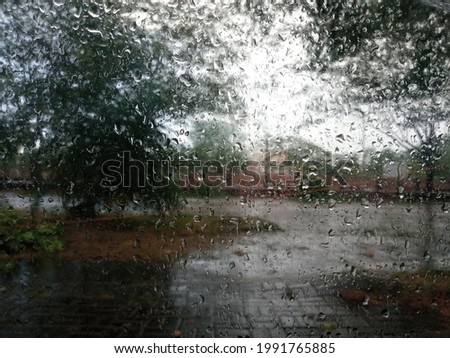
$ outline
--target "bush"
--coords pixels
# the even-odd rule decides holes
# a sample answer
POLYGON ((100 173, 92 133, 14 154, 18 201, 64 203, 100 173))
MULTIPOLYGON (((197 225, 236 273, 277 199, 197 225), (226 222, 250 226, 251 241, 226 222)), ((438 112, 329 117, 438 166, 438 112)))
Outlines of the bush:
MULTIPOLYGON (((15 261, 11 259, 8 259, 0 258, 0 272, 3 273, 8 273, 12 271, 14 269, 15 265, 15 261)), ((1 289, 0 291, 1 293, 1 289)))
POLYGON ((4 227, 5 226, 10 226, 17 223, 18 219, 16 212, 9 207, 2 207, 4 206, 0 207, 0 228, 4 227))
POLYGON ((27 248, 33 248, 41 252, 52 253, 62 250, 64 245, 61 236, 62 231, 60 226, 52 224, 44 224, 34 229, 28 230, 20 230, 13 234, 11 230, 0 230, 0 247, 9 253, 15 253, 23 250, 27 248))

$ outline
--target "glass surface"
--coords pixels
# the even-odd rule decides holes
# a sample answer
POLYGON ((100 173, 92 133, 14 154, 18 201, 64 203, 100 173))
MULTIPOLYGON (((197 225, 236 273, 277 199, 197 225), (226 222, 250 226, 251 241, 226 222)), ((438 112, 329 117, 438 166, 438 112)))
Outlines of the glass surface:
POLYGON ((450 337, 450 213, 450 5, 449 1, 324 1, 173 1, 3 0, 0 6, 0 297, 0 337, 450 337))

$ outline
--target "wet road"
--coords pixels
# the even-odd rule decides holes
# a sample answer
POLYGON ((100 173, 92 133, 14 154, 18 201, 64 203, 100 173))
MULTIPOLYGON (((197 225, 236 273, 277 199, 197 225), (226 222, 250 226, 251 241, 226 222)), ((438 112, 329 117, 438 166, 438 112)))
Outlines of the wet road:
POLYGON ((282 230, 277 232, 241 233, 234 240, 217 238, 211 249, 190 254, 169 265, 155 266, 144 262, 124 263, 99 261, 95 263, 44 261, 33 262, 21 261, 15 271, 0 278, 0 336, 141 336, 170 336, 178 334, 189 337, 251 336, 255 337, 340 336, 426 336, 429 317, 416 317, 416 312, 405 311, 386 300, 387 315, 371 305, 351 307, 337 295, 341 287, 362 288, 369 284, 366 277, 386 277, 394 272, 411 271, 426 265, 436 268, 448 268, 450 227, 449 215, 438 204, 433 206, 383 203, 378 208, 375 203, 305 204, 289 200, 256 200, 241 204, 239 197, 228 200, 188 200, 185 211, 207 215, 213 211, 215 215, 256 216, 277 223, 282 230))
POLYGON ((168 336, 176 323, 176 315, 168 295, 168 286, 170 282, 169 272, 162 267, 134 263, 102 262, 89 263, 83 262, 61 262, 54 260, 41 260, 34 262, 21 260, 11 274, 3 275, 0 280, 0 336, 5 337, 139 337, 149 336, 154 337, 168 336))
POLYGON ((192 255, 180 263, 175 271, 171 287, 172 296, 183 295, 176 302, 182 313, 186 322, 182 330, 190 335, 246 335, 259 337, 312 336, 385 336, 426 335, 423 325, 429 324, 426 317, 416 317, 416 313, 392 307, 387 297, 384 309, 389 311, 389 317, 382 316, 380 307, 365 306, 349 307, 337 294, 343 287, 364 289, 372 285, 366 277, 384 278, 401 271, 413 271, 424 266, 445 269, 449 265, 450 229, 449 215, 438 205, 431 206, 390 204, 378 206, 367 203, 337 204, 333 206, 304 204, 289 200, 257 200, 241 204, 240 199, 231 199, 225 206, 223 201, 188 202, 186 210, 197 213, 211 212, 240 216, 255 216, 278 224, 283 231, 267 233, 244 233, 234 240, 217 244, 214 249, 192 255), (205 329, 204 322, 209 322, 211 331, 205 329), (428 215, 432 216, 431 224, 427 221, 428 215))

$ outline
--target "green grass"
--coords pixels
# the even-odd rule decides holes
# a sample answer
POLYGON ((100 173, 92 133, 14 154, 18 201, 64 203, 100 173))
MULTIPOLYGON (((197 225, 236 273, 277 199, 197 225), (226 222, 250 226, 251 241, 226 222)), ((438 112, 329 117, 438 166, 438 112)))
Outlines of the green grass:
POLYGON ((2 229, 1 228, 15 225, 23 223, 26 219, 27 218, 27 214, 25 211, 13 209, 12 207, 8 206, 3 206, 5 207, 0 207, 0 230, 2 229))
POLYGON ((40 252, 49 253, 53 253, 63 249, 63 242, 61 237, 62 233, 62 229, 60 225, 42 222, 36 226, 29 226, 30 219, 30 214, 24 210, 15 209, 10 206, 5 205, 0 207, 0 251, 4 251, 7 253, 16 253, 29 248, 32 248, 40 252))
POLYGON ((61 237, 62 231, 61 226, 53 224, 41 224, 35 228, 19 227, 21 228, 7 227, 0 228, 0 249, 5 251, 8 253, 16 253, 29 248, 32 248, 40 252, 49 253, 54 253, 63 249, 64 245, 63 241, 61 237))
MULTIPOLYGON (((15 265, 15 260, 7 258, 0 258, 0 273, 6 274, 4 273, 10 273, 14 268, 16 264, 15 265)), ((1 293, 1 289, 0 291, 1 293)))

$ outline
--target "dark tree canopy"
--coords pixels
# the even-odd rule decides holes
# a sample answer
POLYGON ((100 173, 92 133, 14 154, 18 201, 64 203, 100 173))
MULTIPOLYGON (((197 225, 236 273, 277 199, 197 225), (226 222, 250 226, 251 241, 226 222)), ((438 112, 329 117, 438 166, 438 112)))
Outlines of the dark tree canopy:
POLYGON ((391 0, 375 1, 318 1, 315 7, 309 8, 314 20, 310 26, 307 36, 310 41, 310 49, 315 55, 310 65, 318 71, 329 71, 347 77, 351 86, 348 90, 348 94, 353 103, 379 103, 390 109, 393 116, 379 121, 389 123, 389 128, 383 131, 398 144, 409 151, 420 161, 427 176, 427 189, 432 192, 437 160, 442 153, 444 135, 443 130, 450 114, 449 106, 450 44, 450 13, 448 7, 440 6, 440 2, 412 1, 408 0, 396 1, 391 0), (413 133, 413 136, 405 136, 401 133, 413 133), (397 118, 394 124, 391 118, 397 118))
MULTIPOLYGON (((157 164, 169 157, 173 148, 167 145, 165 122, 206 106, 205 93, 213 95, 221 86, 212 79, 200 86, 184 67, 179 65, 180 60, 168 40, 167 29, 161 22, 149 29, 137 25, 131 16, 137 9, 116 1, 108 1, 98 5, 77 0, 63 4, 40 2, 32 3, 10 0, 3 7, 2 31, 12 37, 3 46, 2 66, 5 79, 1 82, 8 97, 3 100, 7 109, 2 115, 1 154, 14 153, 16 147, 23 146, 32 158, 31 172, 34 180, 42 187, 44 174, 60 189, 64 199, 96 202, 99 198, 124 195, 130 198, 138 196, 144 201, 155 201, 159 207, 175 202, 176 192, 173 187, 152 187, 153 175, 148 175, 144 188, 135 174, 130 185, 112 188, 102 185, 102 164, 109 160, 121 160, 124 152, 130 153, 131 158, 145 163, 150 160, 157 164)), ((179 29, 177 36, 189 36, 190 28, 179 29)), ((162 12, 161 5, 140 10, 162 12)), ((124 168, 124 177, 129 175, 128 168, 124 168)))

